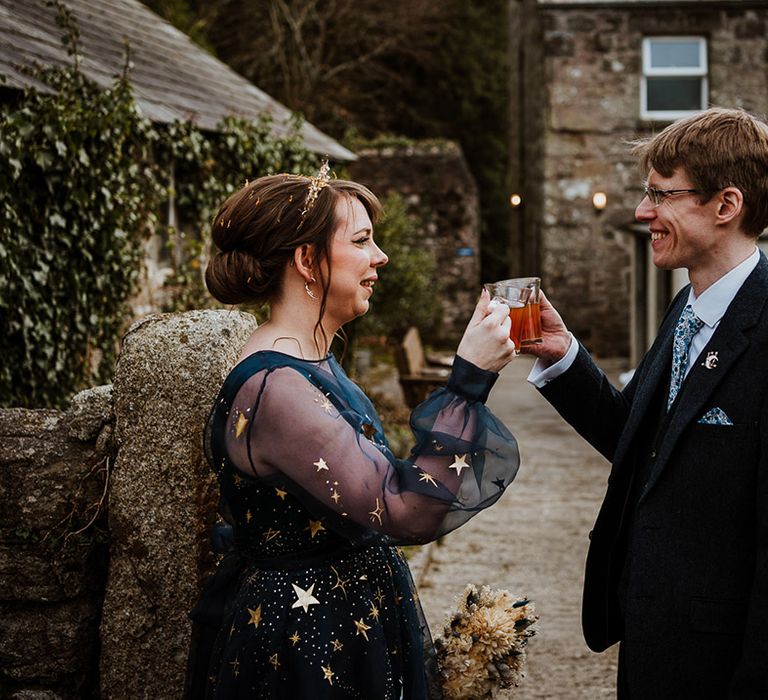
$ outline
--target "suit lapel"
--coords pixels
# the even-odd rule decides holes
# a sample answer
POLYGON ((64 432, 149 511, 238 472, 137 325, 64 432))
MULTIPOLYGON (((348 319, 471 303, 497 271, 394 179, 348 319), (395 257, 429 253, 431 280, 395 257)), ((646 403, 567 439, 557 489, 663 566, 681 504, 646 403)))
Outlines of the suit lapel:
MULTIPOLYGON (((667 429, 659 448, 657 458, 644 495, 652 489, 664 469, 681 434, 687 426, 702 414, 707 401, 717 387, 727 376, 729 370, 750 344, 746 331, 757 323, 768 295, 768 261, 762 254, 758 265, 744 283, 727 310, 710 341, 700 354, 685 380, 673 406, 667 429), (708 352, 717 352, 718 360, 714 368, 708 369, 704 364, 708 352)), ((666 352, 668 361, 671 348, 666 352)))
POLYGON ((676 323, 688 298, 687 286, 678 296, 677 300, 671 307, 647 356, 649 363, 647 370, 639 377, 636 391, 629 416, 614 456, 614 463, 622 462, 649 407, 659 383, 665 381, 671 365, 672 339, 676 323))

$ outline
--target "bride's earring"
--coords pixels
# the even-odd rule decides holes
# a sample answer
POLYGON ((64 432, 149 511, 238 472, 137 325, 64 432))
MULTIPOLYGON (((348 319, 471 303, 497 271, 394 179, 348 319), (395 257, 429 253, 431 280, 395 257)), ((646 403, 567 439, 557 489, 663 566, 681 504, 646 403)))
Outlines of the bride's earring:
MULTIPOLYGON (((317 297, 309 287, 309 282, 305 282, 305 290, 307 294, 311 299, 316 300, 317 300, 317 297)), ((316 280, 313 278, 310 279, 313 284, 316 280)))

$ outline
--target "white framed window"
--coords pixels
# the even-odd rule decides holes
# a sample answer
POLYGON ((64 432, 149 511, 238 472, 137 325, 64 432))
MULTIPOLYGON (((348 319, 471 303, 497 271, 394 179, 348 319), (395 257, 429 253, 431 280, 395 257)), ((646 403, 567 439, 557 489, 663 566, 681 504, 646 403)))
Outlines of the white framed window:
POLYGON ((666 36, 662 37, 645 37, 642 42, 642 55, 643 75, 641 81, 640 109, 641 119, 674 120, 706 109, 708 98, 708 68, 706 39, 702 37, 688 36, 666 36))

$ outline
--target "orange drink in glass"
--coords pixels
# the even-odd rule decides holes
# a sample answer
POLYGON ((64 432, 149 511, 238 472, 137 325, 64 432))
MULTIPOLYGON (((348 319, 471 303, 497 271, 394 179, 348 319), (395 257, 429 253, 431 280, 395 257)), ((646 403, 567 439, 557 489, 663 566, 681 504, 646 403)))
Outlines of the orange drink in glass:
POLYGON ((496 299, 508 305, 510 309, 511 326, 510 331, 510 338, 518 349, 525 345, 542 342, 541 333, 540 308, 540 277, 527 277, 504 280, 484 285, 492 299, 496 299))

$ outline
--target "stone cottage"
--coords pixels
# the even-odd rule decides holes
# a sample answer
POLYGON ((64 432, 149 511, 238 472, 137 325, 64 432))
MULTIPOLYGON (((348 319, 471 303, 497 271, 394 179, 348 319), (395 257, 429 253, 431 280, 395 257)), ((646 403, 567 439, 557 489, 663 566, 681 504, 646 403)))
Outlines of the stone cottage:
POLYGON ((521 198, 518 206, 510 208, 513 258, 519 262, 515 274, 542 272, 543 284, 573 332, 597 355, 627 356, 635 363, 654 338, 659 318, 674 292, 687 282, 685 271, 661 272, 650 263, 648 227, 636 225, 633 212, 642 196, 642 176, 629 152, 628 142, 656 132, 675 119, 712 106, 739 107, 758 114, 768 114, 768 2, 733 0, 510 0, 511 113, 510 138, 513 192, 521 198))
MULTIPOLYGON (((139 112, 155 123, 191 122, 205 132, 219 132, 223 120, 229 116, 254 120, 267 113, 271 118, 270 128, 274 137, 286 136, 291 130, 292 112, 196 44, 188 37, 136 0, 67 0, 63 4, 71 14, 79 35, 80 67, 84 74, 101 86, 109 86, 124 69, 124 45, 130 46, 130 78, 139 112)), ((28 87, 47 93, 51 88, 32 77, 23 67, 35 64, 57 66, 70 64, 72 60, 61 43, 64 33, 57 20, 57 9, 42 0, 5 0, 0 7, 0 74, 4 79, 0 100, 12 100, 14 91, 28 87)), ((131 305, 137 316, 156 310, 163 304, 163 283, 172 270, 172 263, 161 236, 154 236, 148 243, 145 261, 146 281, 131 305)), ((308 122, 303 122, 300 135, 308 149, 339 162, 355 160, 353 153, 308 122)), ((185 213, 178 211, 173 193, 176 168, 170 163, 171 195, 164 216, 170 226, 177 228, 185 213)))
MULTIPOLYGON (((137 0, 66 0, 63 4, 70 10, 79 30, 83 73, 105 87, 124 70, 124 41, 130 45, 132 67, 130 75, 138 108, 144 116, 159 124, 189 120, 205 131, 217 131, 226 116, 254 119, 267 112, 272 118, 271 128, 275 136, 285 136, 291 128, 292 112, 200 47, 137 0)), ((474 305, 480 284, 478 203, 475 183, 457 146, 448 143, 444 149, 416 145, 399 149, 370 149, 351 173, 381 196, 395 190, 407 198, 410 208, 425 222, 419 237, 440 263, 444 294, 438 299, 444 311, 436 340, 452 344, 458 340, 474 305)), ((62 65, 72 62, 61 42, 63 31, 56 22, 56 10, 44 0, 4 0, 0 5, 0 78, 0 101, 11 99, 14 91, 28 86, 43 91, 51 89, 35 80, 20 67, 31 64, 62 65)), ((146 259, 147 282, 131 304, 136 317, 159 310, 163 301, 162 286, 173 264, 159 235, 149 241, 146 259)), ((335 168, 358 161, 357 155, 306 121, 300 128, 306 148, 331 160, 335 168)), ((172 194, 167 209, 167 223, 175 228, 184 223, 184 213, 178 210, 172 194)))

